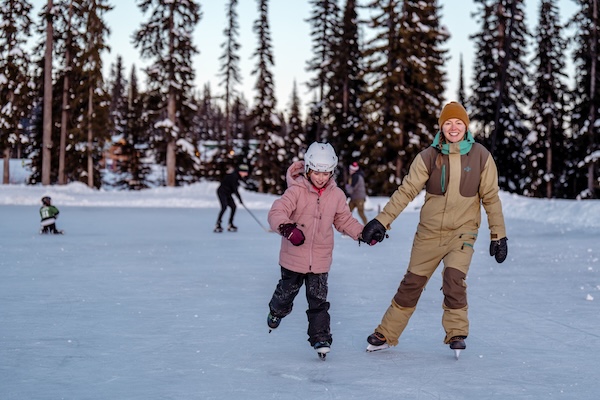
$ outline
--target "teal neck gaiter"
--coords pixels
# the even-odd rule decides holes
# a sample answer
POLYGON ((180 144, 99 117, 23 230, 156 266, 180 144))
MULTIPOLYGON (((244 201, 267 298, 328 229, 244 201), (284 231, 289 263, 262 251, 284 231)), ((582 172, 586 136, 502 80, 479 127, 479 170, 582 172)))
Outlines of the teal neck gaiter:
MULTIPOLYGON (((459 141, 460 155, 466 154, 471 150, 472 146, 475 142, 475 141, 470 131, 467 131, 463 139, 460 143, 459 141)), ((433 142, 431 146, 439 149, 442 154, 450 154, 450 145, 444 141, 444 143, 441 143, 442 133, 438 132, 435 137, 433 142)))

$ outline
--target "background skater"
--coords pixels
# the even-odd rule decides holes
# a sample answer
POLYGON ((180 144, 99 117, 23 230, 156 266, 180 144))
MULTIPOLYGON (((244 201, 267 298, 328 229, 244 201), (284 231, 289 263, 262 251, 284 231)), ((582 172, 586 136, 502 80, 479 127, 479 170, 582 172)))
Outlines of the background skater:
POLYGON ((219 233, 223 231, 221 224, 222 218, 228 206, 231 210, 227 230, 231 232, 236 232, 237 228, 234 224, 234 218, 236 210, 236 205, 232 195, 234 195, 238 198, 241 204, 244 204, 238 190, 239 186, 239 179, 245 179, 248 175, 248 165, 242 164, 236 169, 230 167, 227 172, 217 190, 217 195, 221 205, 221 209, 219 213, 214 231, 219 233))

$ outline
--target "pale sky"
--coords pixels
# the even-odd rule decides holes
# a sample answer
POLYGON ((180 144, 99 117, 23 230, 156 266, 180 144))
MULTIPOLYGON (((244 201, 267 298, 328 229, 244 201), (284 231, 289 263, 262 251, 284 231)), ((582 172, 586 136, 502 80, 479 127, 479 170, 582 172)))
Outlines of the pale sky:
MULTIPOLYGON (((304 84, 314 76, 306 72, 307 61, 312 57, 311 50, 312 44, 309 24, 305 21, 309 18, 310 8, 309 0, 269 0, 269 20, 275 66, 273 70, 278 110, 288 110, 294 79, 304 106, 312 99, 304 84)), ((456 99, 460 53, 463 54, 465 84, 470 85, 474 48, 468 37, 478 30, 479 26, 470 16, 477 9, 473 0, 440 0, 442 21, 452 36, 446 43, 450 58, 447 64, 447 74, 448 82, 445 97, 448 101, 456 99)), ((201 54, 193 57, 198 90, 209 81, 214 98, 223 94, 218 85, 221 79, 218 75, 221 64, 219 58, 222 54, 221 46, 224 41, 225 9, 227 0, 196 0, 201 4, 202 18, 196 29, 194 42, 201 54)), ((145 19, 134 0, 113 0, 114 9, 106 15, 107 24, 112 31, 108 41, 112 51, 103 56, 105 72, 115 62, 117 55, 122 55, 126 75, 130 75, 131 67, 135 63, 139 80, 144 77, 141 69, 148 64, 147 60, 140 59, 139 52, 131 43, 132 34, 145 19)), ((258 61, 251 56, 257 46, 256 34, 252 30, 252 26, 258 15, 257 0, 239 0, 237 12, 239 17, 240 67, 242 78, 240 89, 251 105, 254 101, 256 76, 250 74, 258 61)), ((527 22, 531 30, 537 24, 539 0, 527 0, 527 22)), ((572 15, 576 8, 572 0, 558 0, 563 22, 572 15)), ((36 15, 46 0, 32 0, 36 15)), ((346 0, 338 0, 341 8, 346 0)), ((572 55, 566 54, 566 60, 572 55)))

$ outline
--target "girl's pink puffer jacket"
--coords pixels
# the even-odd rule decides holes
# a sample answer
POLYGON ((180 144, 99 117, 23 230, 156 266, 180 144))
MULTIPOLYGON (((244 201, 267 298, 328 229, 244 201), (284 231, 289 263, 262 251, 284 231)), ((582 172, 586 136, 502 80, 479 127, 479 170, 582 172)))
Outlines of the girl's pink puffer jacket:
POLYGON ((296 223, 298 228, 304 232, 305 242, 300 246, 293 246, 286 238, 282 238, 279 261, 281 266, 292 271, 303 273, 324 273, 329 271, 331 266, 334 243, 334 236, 333 227, 357 241, 364 226, 353 217, 346 202, 346 196, 333 179, 329 180, 320 196, 314 186, 304 175, 304 161, 296 161, 287 170, 286 179, 288 187, 282 196, 273 203, 268 215, 268 221, 271 228, 278 233, 280 224, 296 223))

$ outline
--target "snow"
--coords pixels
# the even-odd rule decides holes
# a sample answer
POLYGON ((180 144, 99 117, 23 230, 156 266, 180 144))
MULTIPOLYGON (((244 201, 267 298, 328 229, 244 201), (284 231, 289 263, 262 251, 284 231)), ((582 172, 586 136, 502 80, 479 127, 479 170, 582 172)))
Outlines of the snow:
MULTIPOLYGON (((488 255, 488 229, 484 218, 468 279, 471 331, 459 361, 443 342, 444 333, 441 326, 441 268, 433 275, 397 348, 366 354, 366 338, 378 324, 406 269, 422 195, 396 220, 387 240, 370 248, 338 234, 328 286, 334 343, 324 363, 307 343, 306 301, 302 290, 295 302, 294 311, 269 335, 266 323, 268 304, 279 277, 278 256, 280 236, 263 230, 253 216, 266 225, 266 214, 276 196, 240 191, 249 211, 239 206, 235 219, 239 232, 212 233, 218 209, 215 183, 204 182, 180 188, 156 188, 137 192, 97 191, 80 184, 53 186, 0 185, 0 398, 4 400, 29 399, 126 399, 131 400, 180 399, 597 399, 600 395, 599 369, 600 331, 600 256, 599 252, 600 202, 529 199, 502 193, 509 240, 509 257, 499 265, 488 255), (61 213, 56 224, 66 235, 39 236, 39 208, 41 196, 50 195, 61 213)), ((367 216, 373 218, 387 198, 369 198, 367 216)))

